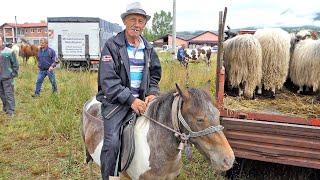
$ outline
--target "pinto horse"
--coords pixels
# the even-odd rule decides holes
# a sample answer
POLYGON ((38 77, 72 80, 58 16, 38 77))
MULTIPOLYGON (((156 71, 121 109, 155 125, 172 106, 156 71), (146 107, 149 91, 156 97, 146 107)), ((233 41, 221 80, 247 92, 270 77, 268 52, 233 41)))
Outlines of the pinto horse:
MULTIPOLYGON (((182 167, 181 151, 177 148, 182 140, 171 131, 162 126, 169 127, 176 130, 181 133, 185 134, 188 143, 192 143, 210 162, 213 168, 219 171, 226 171, 232 167, 235 159, 234 153, 229 144, 222 130, 223 128, 220 124, 218 109, 213 106, 209 92, 202 89, 190 88, 183 91, 177 85, 177 92, 172 91, 158 97, 149 104, 145 114, 138 117, 134 128, 135 150, 132 161, 128 168, 122 174, 132 179, 175 179, 179 174, 182 167)), ((100 165, 100 153, 103 143, 103 123, 101 119, 101 104, 94 97, 84 105, 82 120, 82 134, 86 148, 87 161, 92 158, 94 162, 100 165)))
POLYGON ((27 45, 21 45, 20 48, 19 54, 23 59, 26 64, 27 62, 30 57, 33 57, 37 60, 35 61, 39 61, 37 59, 39 48, 35 45, 25 44, 27 45))

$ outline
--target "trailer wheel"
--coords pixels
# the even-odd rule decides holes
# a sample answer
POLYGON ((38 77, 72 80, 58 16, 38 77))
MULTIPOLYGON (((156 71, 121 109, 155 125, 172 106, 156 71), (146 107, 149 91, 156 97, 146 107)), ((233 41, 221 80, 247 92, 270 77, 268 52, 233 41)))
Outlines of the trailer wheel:
POLYGON ((80 67, 79 67, 81 72, 82 71, 85 70, 83 71, 88 71, 90 67, 90 63, 89 65, 88 61, 85 61, 80 63, 80 67))
POLYGON ((85 70, 88 71, 90 70, 90 60, 87 60, 86 63, 85 70))
POLYGON ((67 67, 67 62, 66 61, 62 61, 61 66, 61 68, 66 69, 67 67))

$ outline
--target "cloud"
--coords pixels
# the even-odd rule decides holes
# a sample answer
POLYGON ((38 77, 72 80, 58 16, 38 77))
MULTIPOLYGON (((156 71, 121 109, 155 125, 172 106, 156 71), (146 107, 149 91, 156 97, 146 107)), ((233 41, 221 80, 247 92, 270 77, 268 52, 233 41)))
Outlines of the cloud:
POLYGON ((234 3, 230 5, 228 17, 229 21, 231 27, 236 28, 246 27, 251 26, 266 27, 285 26, 300 26, 309 24, 310 25, 316 25, 312 20, 312 15, 320 9, 320 1, 305 0, 303 1, 299 0, 283 1, 273 0, 265 1, 261 1, 245 0, 243 1, 233 1, 234 3))
MULTIPOLYGON (((177 6, 177 31, 192 30, 218 30, 218 19, 219 11, 223 10, 226 5, 228 8, 227 23, 233 28, 238 28, 252 26, 269 27, 283 25, 302 25, 309 24, 318 25, 319 21, 312 21, 318 11, 320 13, 320 1, 310 0, 293 0, 289 1, 269 0, 226 0, 222 1, 202 0, 193 1, 189 0, 176 0, 177 6)), ((19 4, 14 11, 8 8, 2 8, 1 13, 0 24, 7 22, 14 22, 14 16, 17 16, 18 23, 29 22, 38 22, 41 20, 46 20, 46 17, 67 16, 79 16, 98 17, 122 25, 122 21, 119 15, 126 10, 126 4, 136 0, 119 0, 112 2, 104 0, 75 1, 57 0, 53 3, 48 3, 47 8, 34 8, 34 3, 24 0, 16 0, 15 3, 19 4)), ((161 10, 172 12, 172 8, 173 0, 163 0, 159 1, 151 0, 139 0, 144 6, 148 14, 152 15, 161 10)), ((2 1, 0 7, 8 7, 12 6, 12 2, 8 1, 2 1)), ((151 26, 151 21, 147 24, 151 26)), ((40 2, 45 4, 48 2, 40 2)))

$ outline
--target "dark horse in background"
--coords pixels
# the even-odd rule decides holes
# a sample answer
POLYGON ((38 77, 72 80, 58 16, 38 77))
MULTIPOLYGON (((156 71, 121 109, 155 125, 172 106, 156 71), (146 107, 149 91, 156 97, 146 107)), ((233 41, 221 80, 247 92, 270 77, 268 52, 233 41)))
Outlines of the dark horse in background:
MULTIPOLYGON (((235 159, 234 153, 229 144, 222 130, 223 128, 220 124, 220 114, 217 108, 213 105, 208 89, 189 88, 182 91, 178 85, 176 90, 162 95, 158 97, 148 105, 146 112, 143 116, 138 117, 134 129, 134 134, 135 150, 132 161, 127 169, 121 173, 133 179, 160 179, 167 180, 176 179, 179 174, 182 167, 182 159, 181 152, 178 148, 181 140, 174 132, 165 128, 154 122, 155 121, 173 129, 179 129, 176 131, 186 134, 187 142, 193 144, 207 159, 211 164, 213 168, 219 171, 226 171, 232 167, 235 159)), ((84 105, 81 124, 83 129, 81 129, 87 153, 87 161, 92 160, 100 166, 100 154, 103 142, 103 122, 101 119, 101 104, 94 97, 84 105)))

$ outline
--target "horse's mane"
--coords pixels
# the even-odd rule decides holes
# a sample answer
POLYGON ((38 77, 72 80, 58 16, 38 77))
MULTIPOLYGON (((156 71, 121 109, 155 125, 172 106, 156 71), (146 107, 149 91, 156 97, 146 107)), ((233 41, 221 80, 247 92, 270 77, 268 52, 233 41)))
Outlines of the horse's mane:
POLYGON ((151 118, 159 120, 160 116, 161 111, 159 111, 160 107, 163 111, 168 112, 172 113, 171 112, 171 106, 173 102, 174 98, 174 94, 175 90, 172 90, 164 94, 162 94, 155 99, 153 103, 151 103, 148 110, 148 114, 151 118), (165 109, 162 109, 163 108, 165 109))
MULTIPOLYGON (((150 104, 148 112, 149 117, 161 121, 161 117, 167 120, 171 120, 171 113, 172 105, 174 98, 174 94, 177 90, 172 90, 168 92, 161 95, 155 99, 153 103, 150 104)), ((209 95, 203 91, 197 88, 188 88, 187 91, 190 96, 194 99, 192 102, 192 106, 195 107, 200 107, 204 105, 203 100, 206 99, 212 100, 211 99, 210 95, 209 95)))

